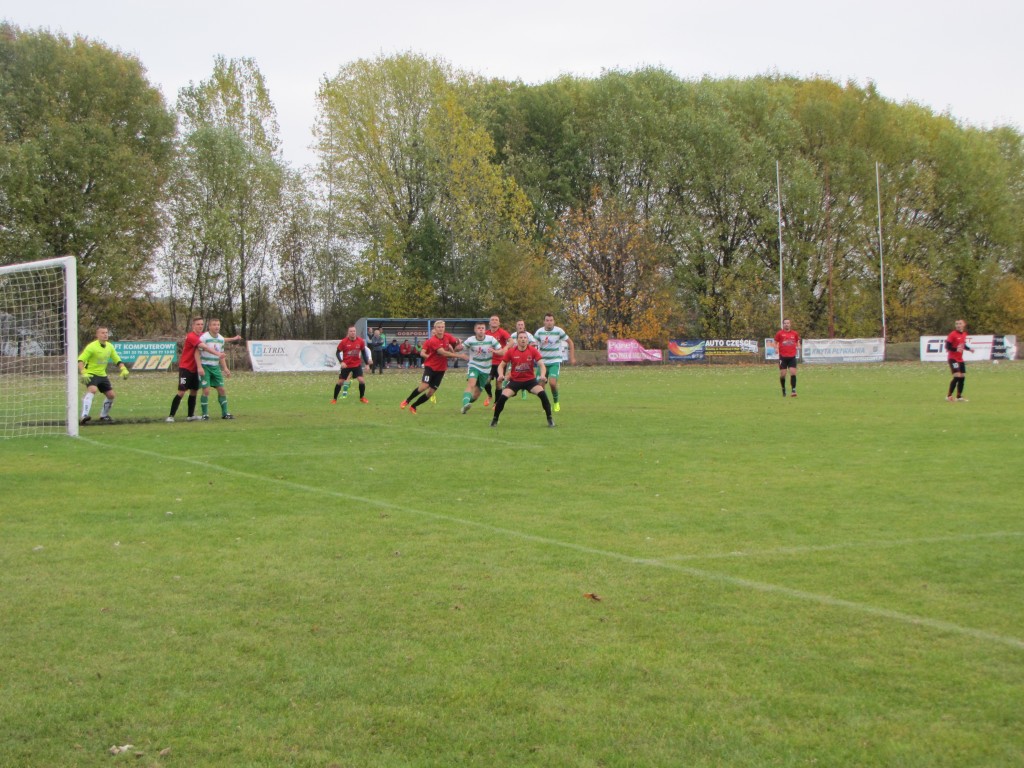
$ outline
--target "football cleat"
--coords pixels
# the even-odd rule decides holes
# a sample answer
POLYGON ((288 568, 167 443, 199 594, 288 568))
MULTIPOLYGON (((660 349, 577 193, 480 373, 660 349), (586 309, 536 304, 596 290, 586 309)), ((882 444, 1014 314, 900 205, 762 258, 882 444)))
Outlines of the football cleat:
POLYGON ((80 425, 84 425, 91 421, 91 416, 87 415, 81 418, 80 425))
POLYGON ((110 416, 102 416, 99 418, 99 422, 109 424, 113 423, 113 421, 110 416))
POLYGON ((417 413, 417 411, 415 407, 413 406, 409 406, 409 410, 411 414, 416 415, 417 413))
POLYGON ((792 391, 790 396, 793 397, 797 397, 797 393, 796 391, 792 391))
POLYGON ((436 395, 431 395, 430 400, 431 403, 436 404, 437 402, 437 400, 436 395))
POLYGON ((970 401, 966 398, 962 397, 957 397, 956 400, 956 402, 968 402, 970 401))
POLYGON ((490 423, 490 427, 497 427, 498 425, 498 421, 497 419, 493 419, 490 423))
POLYGON ((468 403, 464 405, 463 404, 461 411, 462 414, 467 414, 470 409, 472 405, 472 403, 468 403))
POLYGON ((955 402, 955 400, 954 396, 950 395, 949 394, 946 398, 947 401, 950 402, 955 402))
POLYGON ((365 397, 361 397, 360 400, 361 403, 368 404, 369 402, 369 400, 365 397))
POLYGON ((336 404, 337 403, 337 399, 333 399, 329 402, 332 404, 336 404))
POLYGON ((200 421, 202 417, 194 415, 193 415, 188 417, 187 416, 186 421, 200 421))
POLYGON ((556 402, 553 406, 553 412, 560 412, 560 403, 556 402))
POLYGON ((222 415, 222 419, 225 420, 233 420, 234 418, 235 417, 231 414, 230 413, 222 415))
POLYGON ((169 416, 164 420, 168 423, 173 423, 176 421, 175 420, 174 416, 169 416))
POLYGON ((348 394, 348 392, 347 390, 343 390, 341 394, 342 399, 343 399, 347 398, 348 394))
POLYGON ((403 400, 400 405, 401 410, 402 409, 404 409, 407 407, 408 403, 408 401, 407 400, 403 400))
POLYGON ((553 420, 554 419, 548 418, 547 422, 547 426, 551 428, 555 427, 556 426, 553 420))
POLYGON ((209 421, 210 419, 208 414, 204 414, 201 418, 202 421, 209 421))
POLYGON ((483 405, 484 407, 488 407, 490 404, 490 397, 486 397, 483 405))

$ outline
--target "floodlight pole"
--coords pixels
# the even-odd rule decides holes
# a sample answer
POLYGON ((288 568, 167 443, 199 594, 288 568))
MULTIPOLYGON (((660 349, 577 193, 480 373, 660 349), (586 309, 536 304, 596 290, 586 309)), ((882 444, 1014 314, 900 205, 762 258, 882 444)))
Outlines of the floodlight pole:
POLYGON ((778 199, 778 232, 779 254, 779 286, 780 308, 780 320, 779 327, 781 328, 784 323, 784 305, 783 282, 783 248, 782 225, 781 191, 780 172, 779 162, 776 161, 777 201, 778 199))
POLYGON ((883 341, 887 340, 885 296, 884 262, 883 253, 880 182, 879 163, 876 161, 875 165, 876 175, 876 190, 877 206, 878 228, 878 244, 880 268, 881 319, 882 321, 882 335, 883 341))

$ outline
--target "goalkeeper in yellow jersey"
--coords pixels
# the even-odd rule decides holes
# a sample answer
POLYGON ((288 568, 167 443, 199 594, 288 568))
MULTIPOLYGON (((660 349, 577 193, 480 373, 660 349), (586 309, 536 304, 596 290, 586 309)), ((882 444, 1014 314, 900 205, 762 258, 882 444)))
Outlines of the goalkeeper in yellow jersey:
POLYGON ((81 421, 83 425, 91 421, 90 411, 95 394, 100 391, 105 397, 99 420, 103 423, 113 423, 109 415, 115 397, 115 393, 107 373, 108 362, 120 366, 120 378, 127 379, 130 371, 120 359, 112 343, 108 341, 109 331, 107 327, 101 326, 96 329, 96 339, 86 346, 78 358, 79 377, 87 390, 82 402, 81 421))

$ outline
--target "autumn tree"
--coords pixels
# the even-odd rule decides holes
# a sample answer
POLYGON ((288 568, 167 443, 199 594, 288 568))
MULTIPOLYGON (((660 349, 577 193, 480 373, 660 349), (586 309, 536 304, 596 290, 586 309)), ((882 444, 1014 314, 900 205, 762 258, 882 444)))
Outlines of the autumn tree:
POLYGON ((269 303, 273 276, 272 244, 281 216, 281 193, 285 169, 279 157, 276 114, 260 70, 251 59, 229 60, 217 56, 210 79, 187 87, 179 93, 178 108, 182 118, 182 133, 171 208, 174 221, 170 262, 165 265, 169 284, 178 290, 172 298, 182 298, 191 310, 221 315, 225 328, 237 328, 244 336, 263 330, 273 310, 269 303))
POLYGON ((149 83, 139 60, 81 37, 69 38, 41 31, 24 31, 5 23, 0 25, 0 260, 5 263, 74 255, 78 261, 79 315, 84 326, 100 320, 117 327, 119 307, 126 306, 126 300, 141 293, 150 278, 153 257, 161 232, 160 204, 173 155, 174 116, 168 110, 158 89, 149 83))
POLYGON ((329 206, 348 263, 337 266, 357 276, 353 287, 361 306, 375 306, 376 314, 409 315, 479 313, 480 296, 490 291, 489 252, 505 243, 518 243, 529 236, 530 205, 516 184, 504 175, 494 160, 494 148, 488 133, 471 119, 460 102, 454 83, 459 76, 442 62, 409 55, 352 63, 322 85, 319 95, 320 108, 317 126, 320 183, 330 191, 329 206))
POLYGON ((558 295, 567 313, 566 327, 585 349, 599 346, 609 338, 635 338, 648 343, 666 342, 671 318, 670 294, 667 289, 669 273, 662 248, 658 246, 635 210, 610 198, 595 195, 590 206, 584 209, 573 209, 563 217, 551 239, 549 258, 558 277, 558 295))
POLYGON ((274 300, 281 313, 280 334, 288 338, 315 338, 318 332, 318 317, 321 310, 317 303, 318 289, 317 257, 319 238, 312 202, 314 198, 301 172, 289 170, 285 172, 282 198, 282 213, 275 231, 273 249, 277 259, 277 278, 274 300))

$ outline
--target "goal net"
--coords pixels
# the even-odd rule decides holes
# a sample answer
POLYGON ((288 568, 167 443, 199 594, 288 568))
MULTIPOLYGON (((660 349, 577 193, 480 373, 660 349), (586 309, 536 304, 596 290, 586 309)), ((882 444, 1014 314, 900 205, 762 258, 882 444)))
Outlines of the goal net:
POLYGON ((66 257, 18 265, 0 266, 0 439, 34 435, 78 435, 77 404, 77 300, 75 259, 66 257))

